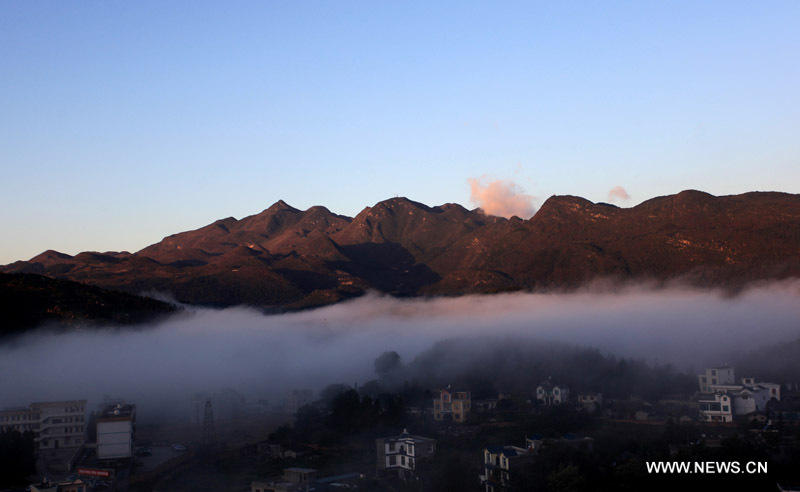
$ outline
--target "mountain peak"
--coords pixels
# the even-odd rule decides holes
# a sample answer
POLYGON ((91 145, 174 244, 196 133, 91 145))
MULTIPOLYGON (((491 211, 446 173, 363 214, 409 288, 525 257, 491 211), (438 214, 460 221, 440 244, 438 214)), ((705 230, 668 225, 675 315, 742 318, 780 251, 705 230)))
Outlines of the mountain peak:
POLYGON ((56 251, 51 249, 43 252, 28 261, 32 263, 36 262, 40 262, 44 260, 65 260, 73 258, 72 256, 67 254, 56 251))
POLYGON ((373 208, 373 209, 380 206, 387 208, 407 208, 412 207, 428 211, 432 209, 426 205, 422 203, 411 200, 405 197, 394 197, 377 203, 373 208))
POLYGON ((559 215, 576 213, 581 212, 596 205, 594 203, 581 197, 570 195, 552 195, 543 204, 530 220, 532 220, 537 217, 543 217, 556 214, 559 215))
POLYGON ((284 201, 285 200, 280 199, 264 211, 275 211, 286 210, 296 212, 300 210, 293 207, 284 201))

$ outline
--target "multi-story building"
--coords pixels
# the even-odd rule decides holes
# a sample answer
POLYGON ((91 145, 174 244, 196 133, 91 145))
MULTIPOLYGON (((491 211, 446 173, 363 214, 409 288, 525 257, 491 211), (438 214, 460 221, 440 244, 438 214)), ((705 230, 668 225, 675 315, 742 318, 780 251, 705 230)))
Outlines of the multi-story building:
POLYGON ((733 368, 726 366, 714 368, 707 368, 703 373, 698 375, 699 388, 702 394, 699 399, 700 407, 700 419, 704 421, 725 422, 732 422, 734 416, 766 411, 767 403, 773 399, 780 401, 780 385, 775 383, 758 382, 752 377, 741 378, 741 384, 736 383, 733 368))
POLYGON ((376 440, 377 452, 377 471, 379 475, 383 473, 396 473, 401 479, 406 479, 414 475, 418 460, 430 457, 434 454, 436 441, 434 439, 411 435, 404 429, 401 435, 376 440))
POLYGON ((520 467, 532 462, 535 458, 535 453, 531 450, 526 449, 513 446, 488 446, 484 448, 484 471, 480 478, 486 492, 495 492, 507 490, 511 487, 513 477, 520 467))
POLYGON ((85 424, 86 400, 74 400, 70 401, 38 402, 25 407, 0 410, 0 430, 16 430, 21 432, 30 431, 34 433, 34 440, 38 449, 52 449, 78 447, 85 443, 85 424))
POLYGON ((568 402, 569 393, 569 389, 567 386, 563 385, 554 384, 550 377, 539 385, 536 390, 536 399, 541 403, 549 406, 562 404, 568 402))
POLYGON ((732 422, 734 413, 733 400, 732 396, 727 393, 717 393, 708 398, 699 400, 700 419, 707 422, 732 422))
POLYGON ((701 393, 713 393, 711 386, 718 385, 731 385, 735 384, 734 370, 732 367, 724 366, 719 367, 707 368, 703 373, 698 375, 698 380, 701 393))
POLYGON ((433 400, 434 408, 434 420, 441 421, 451 418, 453 422, 459 423, 463 423, 466 419, 471 409, 471 399, 470 392, 466 391, 450 391, 448 388, 440 391, 439 397, 433 400))
POLYGON ((99 460, 109 460, 126 459, 132 457, 135 444, 135 430, 136 406, 132 404, 118 403, 105 406, 97 415, 97 456, 99 460))

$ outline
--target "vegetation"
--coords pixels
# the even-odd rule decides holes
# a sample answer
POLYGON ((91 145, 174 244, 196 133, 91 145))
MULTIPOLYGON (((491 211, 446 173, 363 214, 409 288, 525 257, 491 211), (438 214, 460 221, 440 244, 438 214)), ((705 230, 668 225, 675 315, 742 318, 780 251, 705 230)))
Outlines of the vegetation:
POLYGON ((35 462, 35 446, 33 433, 29 430, 22 433, 18 431, 5 430, 0 432, 0 486, 8 487, 26 485, 28 477, 36 473, 35 462))

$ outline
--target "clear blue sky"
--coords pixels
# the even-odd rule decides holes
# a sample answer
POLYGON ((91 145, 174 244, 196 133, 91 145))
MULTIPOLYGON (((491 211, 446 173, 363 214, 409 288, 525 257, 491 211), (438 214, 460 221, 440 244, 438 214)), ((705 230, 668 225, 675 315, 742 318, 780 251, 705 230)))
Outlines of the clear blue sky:
POLYGON ((0 264, 28 258, 50 248, 73 254, 83 250, 138 250, 168 234, 199 227, 222 217, 255 214, 281 198, 301 209, 320 204, 347 216, 397 194, 433 205, 454 201, 471 208, 468 177, 513 180, 541 202, 552 194, 574 194, 605 202, 612 187, 623 186, 632 198, 622 206, 693 187, 719 195, 756 190, 800 191, 800 4, 796 2, 349 2, 202 2, 10 1, 0 2, 0 232, 0 264))

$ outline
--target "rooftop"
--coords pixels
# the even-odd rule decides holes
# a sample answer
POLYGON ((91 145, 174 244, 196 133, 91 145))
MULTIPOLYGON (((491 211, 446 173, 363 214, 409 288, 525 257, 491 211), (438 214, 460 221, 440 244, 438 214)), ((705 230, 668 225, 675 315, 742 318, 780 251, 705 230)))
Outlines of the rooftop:
POLYGON ((136 407, 134 404, 118 403, 119 404, 105 406, 98 414, 98 419, 110 419, 124 417, 131 417, 135 412, 136 407))

